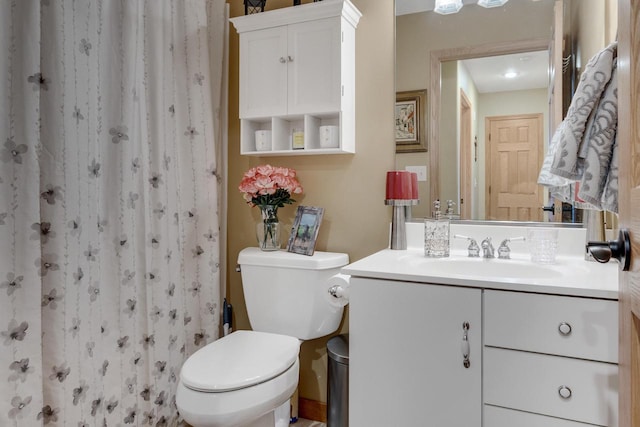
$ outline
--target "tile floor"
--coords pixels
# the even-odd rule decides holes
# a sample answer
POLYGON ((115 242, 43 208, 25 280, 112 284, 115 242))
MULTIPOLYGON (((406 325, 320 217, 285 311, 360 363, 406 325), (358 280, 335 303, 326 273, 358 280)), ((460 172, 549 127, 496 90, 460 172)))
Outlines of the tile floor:
POLYGON ((296 423, 289 425, 292 427, 326 427, 326 424, 317 421, 313 421, 305 419, 300 418, 296 423))

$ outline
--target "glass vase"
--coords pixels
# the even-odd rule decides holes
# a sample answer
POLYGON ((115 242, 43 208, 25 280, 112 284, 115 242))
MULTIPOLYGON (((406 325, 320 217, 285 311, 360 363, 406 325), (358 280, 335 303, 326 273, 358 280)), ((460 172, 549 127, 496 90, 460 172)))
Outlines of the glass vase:
POLYGON ((277 206, 269 205, 259 207, 261 208, 262 221, 258 222, 256 226, 256 235, 258 242, 259 248, 264 251, 274 251, 279 250, 281 246, 280 239, 280 230, 281 226, 277 216, 277 206))

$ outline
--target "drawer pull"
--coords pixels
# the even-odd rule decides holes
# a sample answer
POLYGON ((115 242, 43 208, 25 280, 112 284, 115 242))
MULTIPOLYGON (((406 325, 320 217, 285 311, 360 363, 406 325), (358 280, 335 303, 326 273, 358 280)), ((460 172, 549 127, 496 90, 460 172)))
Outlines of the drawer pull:
POLYGON ((463 358, 463 365, 466 369, 470 367, 470 361, 469 357, 470 351, 470 345, 468 339, 468 331, 470 327, 469 322, 465 321, 462 325, 463 330, 463 334, 461 346, 461 350, 463 358))
POLYGON ((571 389, 568 387, 563 385, 559 387, 558 392, 561 398, 565 399, 569 399, 571 397, 572 393, 571 389))
POLYGON ((558 329, 561 335, 567 336, 571 334, 572 330, 571 325, 565 322, 563 322, 559 324, 558 329))

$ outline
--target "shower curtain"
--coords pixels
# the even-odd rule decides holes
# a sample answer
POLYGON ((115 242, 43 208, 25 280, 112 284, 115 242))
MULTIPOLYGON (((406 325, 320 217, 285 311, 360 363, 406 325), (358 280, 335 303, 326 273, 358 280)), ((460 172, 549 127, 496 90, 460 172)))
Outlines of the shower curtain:
POLYGON ((194 351, 218 337, 221 290, 220 202, 224 184, 222 155, 226 34, 225 1, 219 0, 1 0, 0 21, 0 426, 65 426, 176 425, 182 423, 174 402, 181 363, 194 351))

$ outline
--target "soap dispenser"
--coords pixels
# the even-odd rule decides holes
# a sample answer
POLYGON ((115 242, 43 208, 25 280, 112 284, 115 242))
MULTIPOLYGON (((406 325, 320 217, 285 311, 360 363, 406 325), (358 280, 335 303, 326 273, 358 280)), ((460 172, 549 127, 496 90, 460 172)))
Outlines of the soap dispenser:
POLYGON ((441 210, 440 201, 436 200, 434 203, 434 208, 432 214, 432 218, 425 219, 424 248, 425 256, 434 258, 445 257, 449 257, 449 248, 450 222, 449 218, 443 217, 441 210))
POLYGON ((454 215, 455 215, 453 207, 455 204, 456 203, 452 201, 454 200, 447 200, 447 207, 445 212, 445 216, 450 220, 453 219, 454 215))

